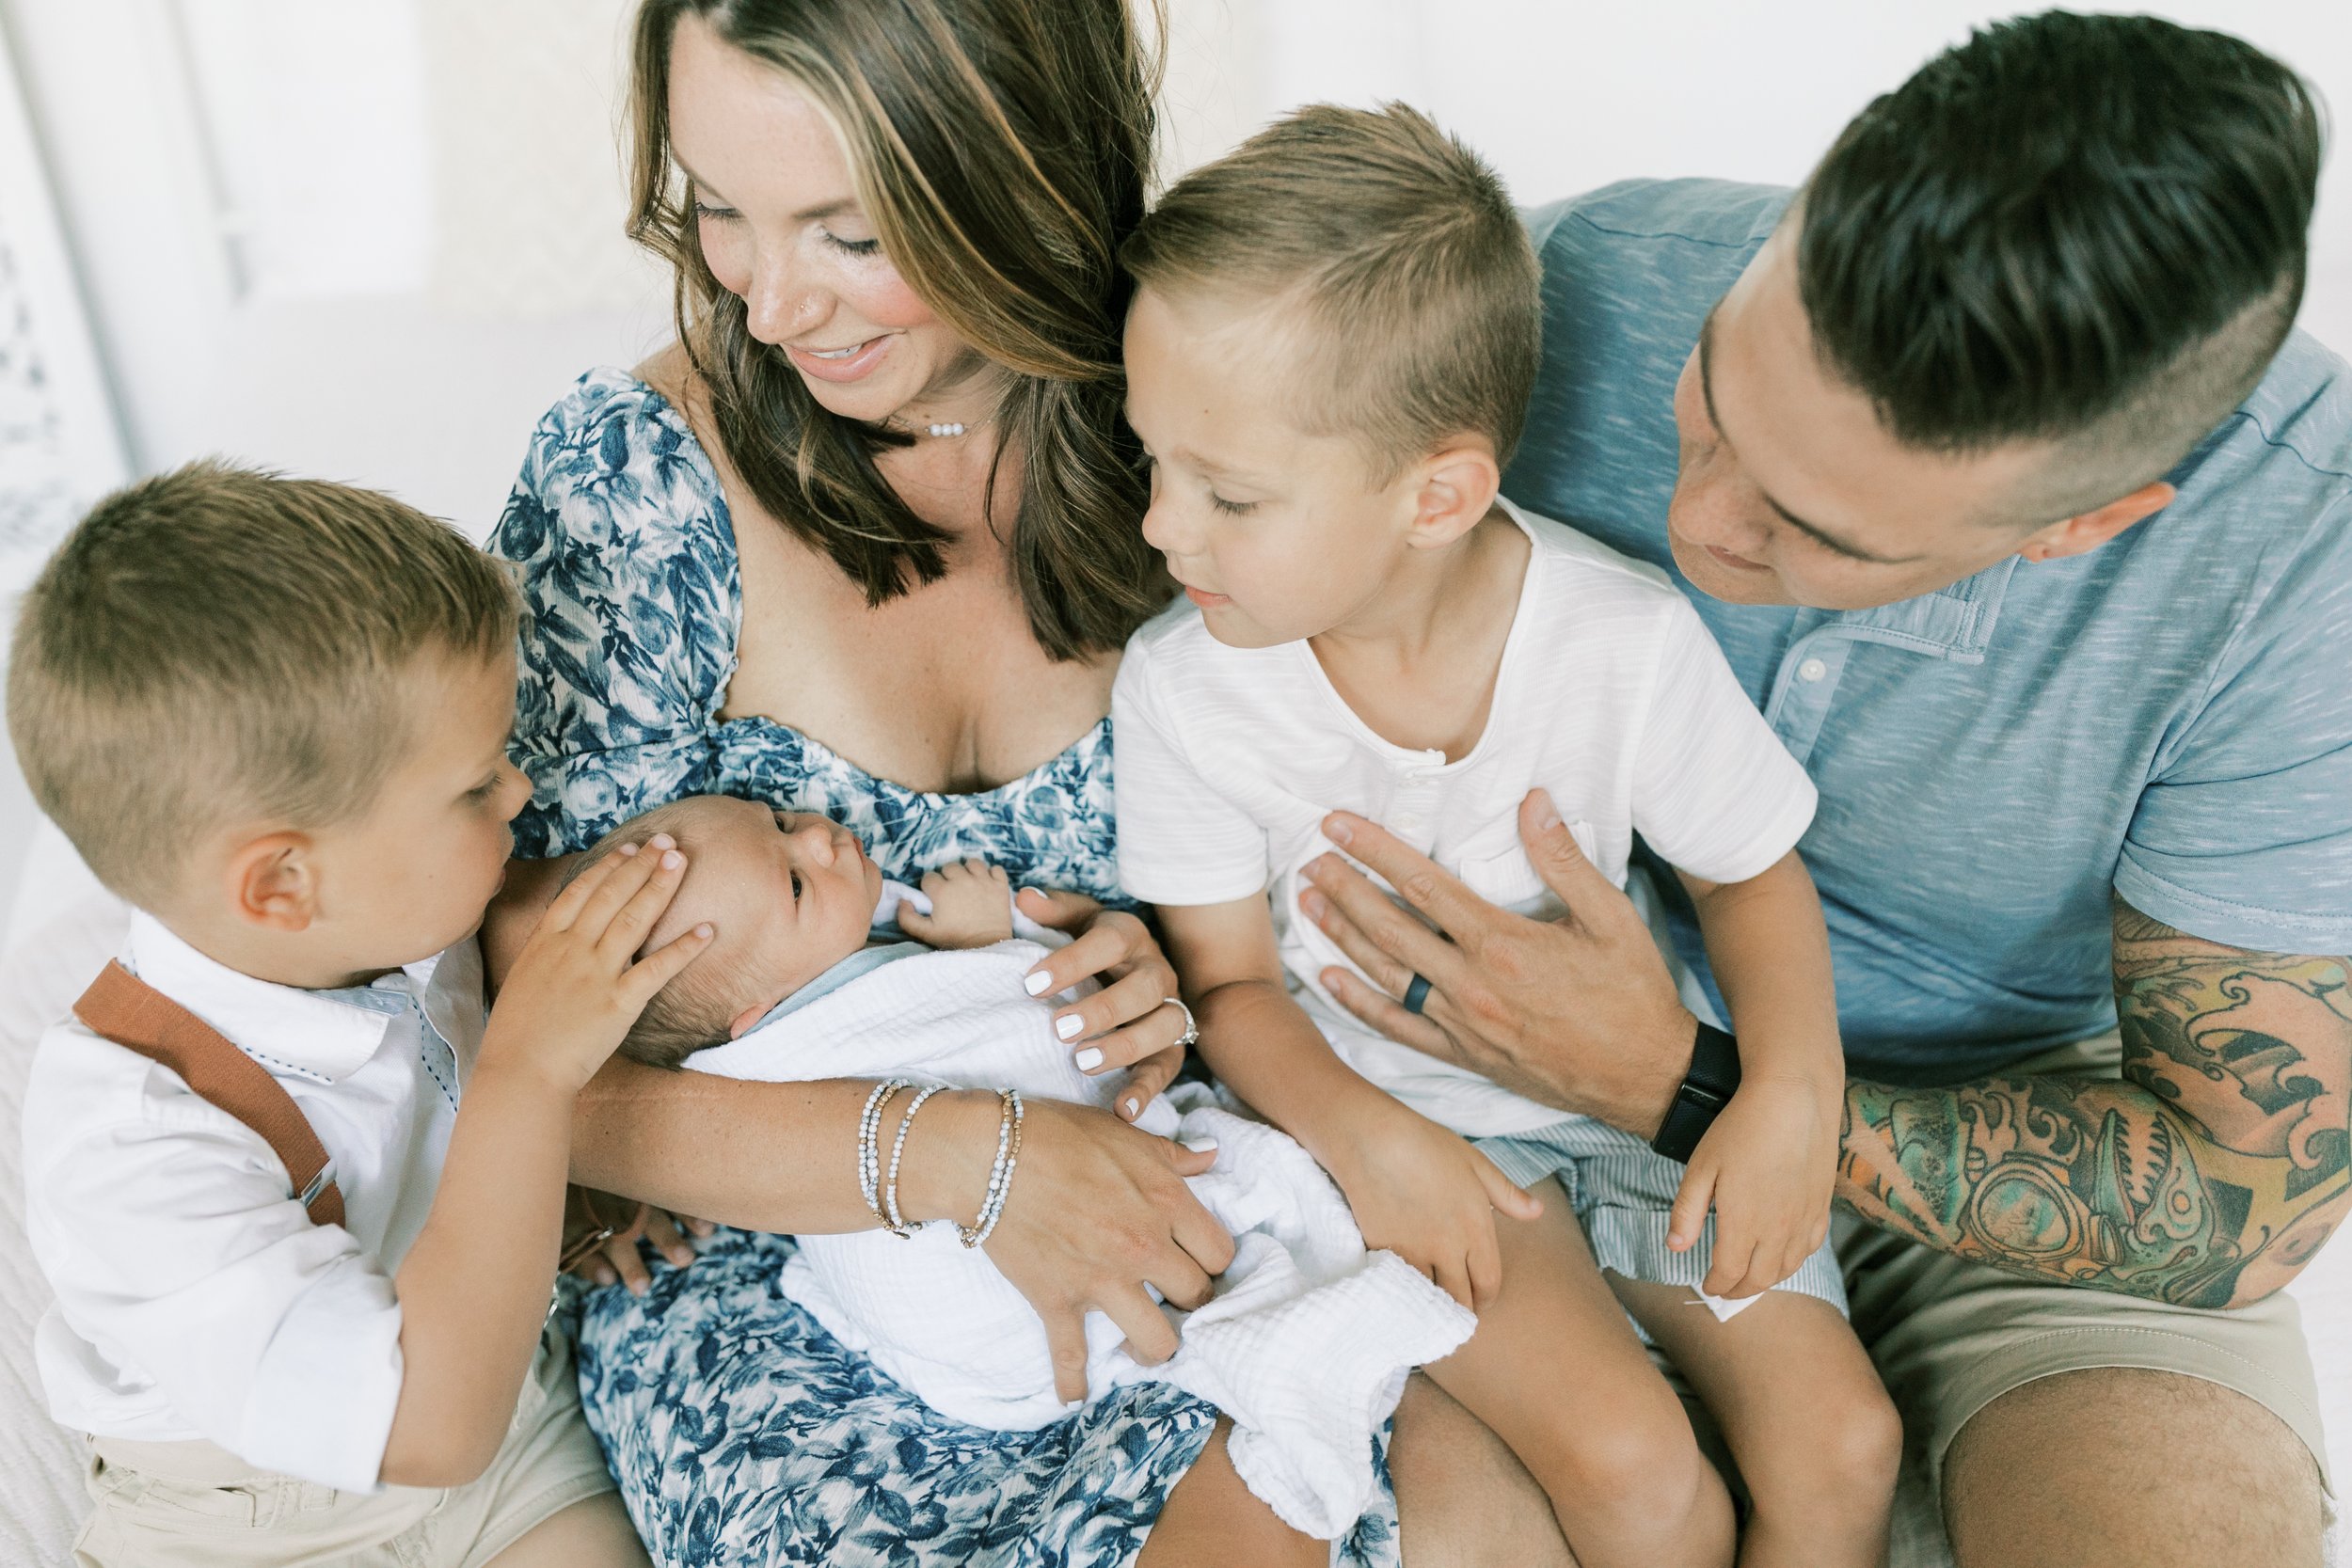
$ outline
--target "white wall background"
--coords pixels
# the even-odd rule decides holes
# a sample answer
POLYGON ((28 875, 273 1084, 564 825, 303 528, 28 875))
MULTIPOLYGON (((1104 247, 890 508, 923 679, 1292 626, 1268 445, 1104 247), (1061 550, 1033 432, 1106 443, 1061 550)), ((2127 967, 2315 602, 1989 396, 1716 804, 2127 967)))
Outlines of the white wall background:
MULTIPOLYGON (((1169 115, 1184 161, 1212 154, 1281 109, 1303 102, 1402 99, 1426 110, 1492 159, 1520 202, 1532 205, 1627 177, 1702 175, 1794 184, 1859 107, 1981 22, 2040 6, 2000 7, 1957 0, 1657 0, 1629 6, 1618 0, 1170 0, 1175 18, 1169 115)), ((2242 35, 2296 67, 2344 114, 2352 116, 2352 4, 2344 0, 2068 0, 2075 11, 2151 12, 2242 35)), ((2339 150, 2327 167, 2314 239, 2314 273, 2304 324, 2341 348, 2352 348, 2352 158, 2339 150)))

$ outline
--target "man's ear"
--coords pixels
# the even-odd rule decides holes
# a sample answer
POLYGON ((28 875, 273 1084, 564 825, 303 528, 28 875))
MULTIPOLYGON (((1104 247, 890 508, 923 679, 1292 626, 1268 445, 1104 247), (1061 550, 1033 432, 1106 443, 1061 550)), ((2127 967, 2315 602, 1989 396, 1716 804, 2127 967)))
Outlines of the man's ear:
POLYGON ((2029 562, 2038 562, 2081 555, 2095 549, 2169 504, 2177 495, 2174 485, 2159 480, 2096 510, 2067 518, 2037 531, 2016 552, 2029 562))
POLYGON ((310 834, 284 829, 244 841, 230 856, 223 877, 232 911, 241 921, 273 930, 294 933, 307 929, 319 913, 320 881, 317 847, 310 834))
POLYGON ((1491 511, 1500 487, 1500 469, 1492 451, 1480 442, 1466 439, 1433 455, 1417 465, 1416 512, 1408 540, 1416 547, 1435 547, 1453 542, 1476 525, 1491 511))

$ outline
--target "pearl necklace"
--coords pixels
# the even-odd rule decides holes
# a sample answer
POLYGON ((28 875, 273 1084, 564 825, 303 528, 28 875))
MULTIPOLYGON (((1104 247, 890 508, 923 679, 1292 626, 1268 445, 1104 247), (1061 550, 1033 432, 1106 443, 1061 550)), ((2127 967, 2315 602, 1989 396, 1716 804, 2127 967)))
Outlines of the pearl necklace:
POLYGON ((927 425, 929 436, 936 437, 960 436, 965 433, 966 426, 960 422, 936 422, 927 425))

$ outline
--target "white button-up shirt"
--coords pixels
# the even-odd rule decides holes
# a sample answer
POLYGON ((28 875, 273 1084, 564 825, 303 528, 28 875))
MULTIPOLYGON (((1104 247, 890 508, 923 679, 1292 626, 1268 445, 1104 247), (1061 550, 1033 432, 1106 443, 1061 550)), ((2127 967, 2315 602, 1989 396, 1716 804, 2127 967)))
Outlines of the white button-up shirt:
POLYGON ((285 1167, 259 1134, 195 1095, 172 1070, 97 1036, 73 1017, 53 1027, 39 1045, 24 1102, 28 1236, 56 1299, 37 1330, 36 1355, 53 1417, 76 1430, 143 1442, 208 1439, 257 1466, 354 1491, 375 1487, 404 1371, 393 1274, 428 1217, 453 1124, 460 1083, 480 1042, 485 1012, 479 949, 472 939, 364 988, 316 992, 254 980, 204 957, 146 914, 135 915, 121 958, 126 969, 204 1021, 265 1069, 292 1096, 328 1153, 346 1210, 344 1226, 315 1226, 291 1194, 285 1167))

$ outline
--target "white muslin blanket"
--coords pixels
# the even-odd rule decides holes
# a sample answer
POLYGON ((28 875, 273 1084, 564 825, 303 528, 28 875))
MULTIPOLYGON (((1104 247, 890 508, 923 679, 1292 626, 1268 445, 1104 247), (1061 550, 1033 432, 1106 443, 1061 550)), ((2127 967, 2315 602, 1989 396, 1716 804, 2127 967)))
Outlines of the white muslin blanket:
MULTIPOLYGON (((1341 1193, 1303 1149, 1282 1132, 1217 1107, 1209 1089, 1186 1085, 1144 1110, 1145 1131, 1219 1146, 1214 1169, 1190 1182, 1198 1197, 1234 1236, 1237 1251, 1211 1303, 1188 1314, 1163 1307, 1179 1329, 1182 1347, 1167 1364, 1145 1368, 1122 1350, 1122 1333, 1100 1312, 1088 1317, 1090 1393, 1146 1378, 1168 1382, 1218 1406, 1234 1423, 1229 1451, 1242 1479, 1294 1528, 1328 1540, 1349 1529, 1372 1497, 1374 1433, 1393 1409, 1409 1370, 1456 1350, 1475 1328, 1474 1317, 1391 1251, 1368 1252, 1341 1193)), ((1022 978, 1045 949, 1016 939, 979 950, 930 952, 891 961, 730 1042, 690 1057, 688 1069, 766 1082, 894 1076, 960 1087, 1017 1087, 1025 1096, 1107 1106, 1121 1077, 1086 1078, 1050 1027, 1055 999, 1025 996, 1022 978)), ((1062 1417, 1041 1320, 980 1251, 963 1247, 949 1225, 930 1225, 905 1241, 881 1230, 801 1237, 782 1288, 836 1337, 945 1416, 993 1430, 1030 1430, 1062 1417)))

